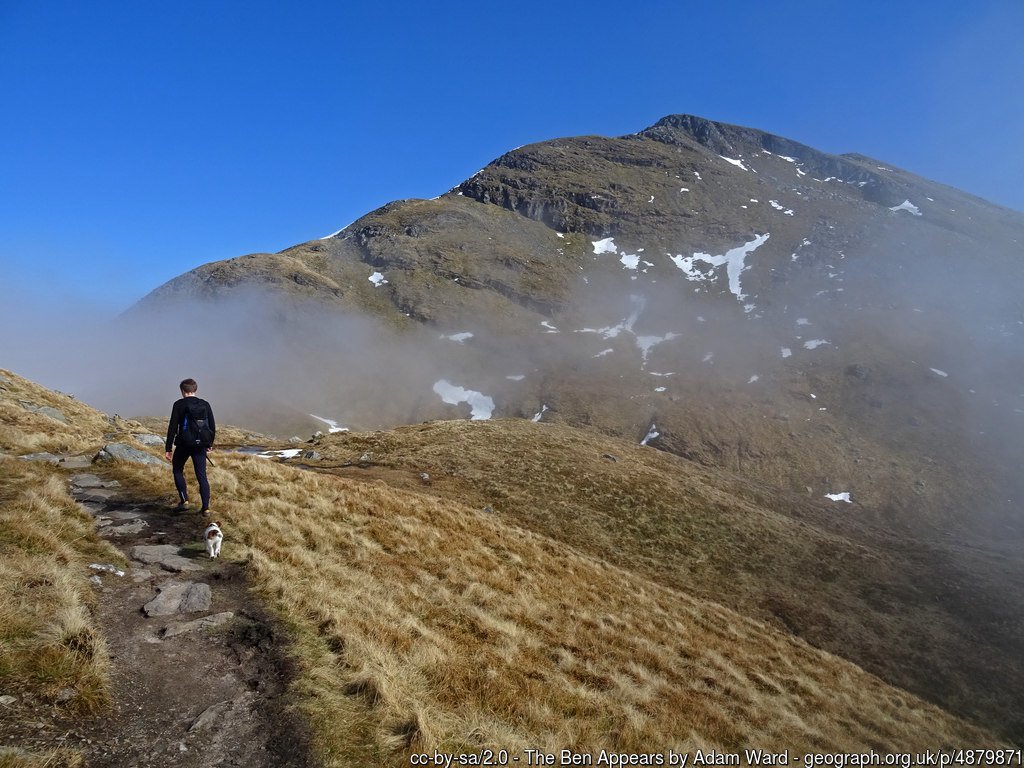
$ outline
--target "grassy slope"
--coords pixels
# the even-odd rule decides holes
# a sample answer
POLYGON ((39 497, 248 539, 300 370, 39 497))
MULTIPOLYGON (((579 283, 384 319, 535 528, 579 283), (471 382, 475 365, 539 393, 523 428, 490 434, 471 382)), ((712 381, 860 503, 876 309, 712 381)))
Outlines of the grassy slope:
MULTIPOLYGON (((389 486, 313 474, 250 456, 221 455, 211 473, 219 515, 226 524, 229 557, 245 554, 261 591, 293 633, 293 651, 303 672, 298 684, 327 764, 404 764, 406 747, 467 749, 485 746, 567 746, 637 750, 746 745, 815 749, 913 749, 941 743, 973 745, 993 743, 992 737, 846 662, 762 623, 502 519, 457 502, 389 486)), ((116 469, 125 485, 140 494, 169 495, 166 469, 123 465, 116 469)), ((20 452, 8 402, 5 407, 5 451, 20 452)), ((565 453, 590 436, 567 431, 565 453)), ((721 491, 715 508, 724 513, 736 500, 721 491)), ((501 451, 492 474, 503 475, 508 454, 501 451)), ((63 494, 56 479, 43 483, 43 493, 63 494)), ((102 415, 83 413, 83 423, 101 427, 102 415)), ((101 436, 84 428, 80 445, 101 436)), ((26 471, 48 473, 47 468, 30 465, 26 471)), ((53 567, 72 569, 59 556, 53 567)), ((76 519, 70 508, 60 518, 76 519)))
POLYGON ((480 508, 491 504, 503 519, 551 537, 666 586, 718 602, 790 630, 814 644, 852 660, 893 683, 1019 738, 1022 682, 1020 628, 1024 577, 1011 561, 969 547, 939 548, 921 540, 884 535, 858 522, 861 508, 785 493, 648 448, 567 427, 508 420, 500 422, 440 422, 381 432, 329 436, 318 447, 327 468, 373 453, 374 469, 335 469, 357 477, 375 474, 388 482, 480 508), (417 476, 424 471, 432 476, 431 487, 423 487, 417 476))
MULTIPOLYGON (((44 703, 52 702, 69 689, 75 693, 64 706, 82 713, 94 712, 108 702, 108 660, 105 642, 90 613, 95 600, 87 566, 91 562, 119 562, 120 557, 111 546, 97 538, 91 518, 70 499, 60 472, 50 465, 21 460, 14 456, 39 451, 77 451, 98 447, 103 429, 111 426, 100 413, 65 396, 44 389, 0 369, 0 531, 0 641, 0 691, 44 703), (59 410, 68 418, 68 425, 24 407, 50 406, 59 410)), ((36 755, 7 753, 0 747, 0 763, 21 766, 76 764, 77 757, 64 749, 36 755)))
MULTIPOLYGON (((390 487, 313 474, 250 456, 220 456, 212 477, 231 548, 243 545, 262 593, 291 626, 303 674, 299 683, 327 765, 407 763, 406 749, 462 751, 486 748, 565 747, 646 751, 752 745, 810 750, 911 749, 938 743, 978 743, 991 740, 983 732, 786 633, 701 598, 690 596, 464 505, 390 487)), ((154 493, 167 482, 157 470, 132 470, 136 487, 148 483, 154 493)))

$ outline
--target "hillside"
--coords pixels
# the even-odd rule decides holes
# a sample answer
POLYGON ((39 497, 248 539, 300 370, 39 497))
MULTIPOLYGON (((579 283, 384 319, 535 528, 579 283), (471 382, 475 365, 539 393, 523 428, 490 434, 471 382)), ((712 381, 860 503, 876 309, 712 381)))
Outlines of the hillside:
POLYGON ((646 447, 559 425, 503 420, 490 422, 437 422, 381 432, 333 434, 316 441, 317 460, 300 460, 313 469, 371 483, 381 481, 438 499, 492 509, 497 519, 541 533, 600 560, 617 565, 661 585, 728 606, 853 661, 891 683, 1019 738, 1020 682, 1024 682, 1021 637, 1024 573, 1012 545, 968 543, 954 537, 914 538, 892 533, 867 522, 849 505, 787 492, 646 447), (419 476, 428 473, 429 486, 419 476))
POLYGON ((984 530, 997 538, 1022 535, 1014 504, 1021 490, 1016 467, 1021 445, 1024 309, 1013 289, 1024 277, 1024 215, 861 155, 834 155, 764 132, 677 114, 630 136, 561 138, 511 150, 436 200, 397 200, 330 236, 271 254, 258 254, 207 264, 158 288, 130 313, 136 322, 187 306, 209 307, 211 325, 238 325, 217 344, 234 350, 231 364, 207 363, 248 424, 277 434, 304 433, 321 426, 309 413, 362 429, 471 415, 471 401, 487 404, 476 416, 521 417, 585 426, 638 442, 653 431, 652 446, 794 492, 851 491, 863 517, 911 532, 984 530), (275 371, 275 391, 255 391, 238 370, 275 371))
MULTIPOLYGON (((613 510, 637 511, 628 494, 598 504, 604 492, 594 465, 652 480, 671 463, 692 488, 686 522, 670 532, 692 550, 702 546, 709 557, 732 537, 713 534, 725 510, 738 510, 762 534, 794 524, 727 479, 684 461, 569 428, 499 422, 473 425, 444 423, 391 433, 324 438, 318 449, 338 454, 372 450, 364 477, 336 477, 240 453, 218 452, 211 474, 229 558, 238 562, 277 618, 297 673, 288 690, 311 726, 314 749, 324 765, 407 764, 410 750, 477 751, 485 748, 644 751, 739 750, 745 746, 806 751, 922 750, 940 745, 995 746, 993 736, 772 625, 702 595, 711 584, 696 566, 690 575, 705 585, 693 590, 654 577, 651 561, 631 567, 601 558, 596 542, 621 525, 613 510), (567 507, 579 510, 571 543, 549 534, 544 509, 532 521, 523 510, 553 488, 567 507), (578 488, 573 488, 551 451, 577 465, 578 488), (451 439, 464 444, 466 464, 452 463, 451 439), (408 467, 434 469, 428 486, 408 467), (498 511, 477 508, 485 495, 498 511), (516 495, 525 470, 533 479, 516 495), (615 451, 616 462, 590 454, 615 451)), ((0 382, 1 458, 7 478, 27 445, 66 450, 62 432, 74 433, 74 451, 86 452, 104 443, 104 416, 4 371, 0 382), (67 428, 35 423, 29 405, 54 402, 66 411, 67 428)), ((167 467, 117 462, 107 470, 137 505, 169 500, 167 467)), ((654 499, 664 492, 673 505, 685 491, 638 482, 625 487, 656 517, 666 512, 654 499)), ((80 561, 57 559, 52 564, 87 591, 80 561)), ((31 464, 59 496, 63 469, 45 464, 31 464)), ((617 531, 624 548, 639 552, 641 538, 617 531)), ((5 535, 4 561, 22 540, 5 535)), ((29 697, 43 694, 35 681, 21 683, 29 697)), ((780 551, 780 568, 788 567, 797 550, 780 551)), ((722 597, 741 603, 725 589, 731 575, 722 573, 722 597)), ((20 667, 5 666, 5 686, 20 667)), ((12 531, 6 504, 2 530, 12 531)), ((18 717, 20 703, 2 716, 18 717)), ((681 575, 681 559, 668 566, 681 575)))

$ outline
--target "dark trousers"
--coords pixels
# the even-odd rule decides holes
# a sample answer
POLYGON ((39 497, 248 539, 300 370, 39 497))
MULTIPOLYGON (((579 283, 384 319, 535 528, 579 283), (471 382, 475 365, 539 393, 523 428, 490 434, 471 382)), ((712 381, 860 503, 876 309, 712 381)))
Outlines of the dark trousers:
POLYGON ((184 474, 184 467, 187 460, 191 458, 199 487, 203 510, 208 509, 210 501, 210 489, 206 473, 206 448, 191 448, 187 446, 176 446, 172 458, 172 469, 175 485, 179 495, 180 501, 185 502, 189 499, 184 474))

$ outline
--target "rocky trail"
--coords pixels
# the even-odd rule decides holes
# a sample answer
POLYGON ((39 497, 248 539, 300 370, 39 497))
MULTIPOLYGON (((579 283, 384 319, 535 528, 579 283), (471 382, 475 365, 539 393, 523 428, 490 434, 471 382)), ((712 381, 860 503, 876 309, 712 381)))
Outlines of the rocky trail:
POLYGON ((23 718, 11 740, 27 748, 65 747, 83 751, 88 766, 117 768, 176 765, 184 768, 222 766, 310 766, 304 722, 288 705, 285 695, 290 672, 282 651, 283 637, 258 602, 249 593, 243 566, 231 559, 231 531, 227 531, 221 558, 209 559, 201 539, 208 520, 194 511, 181 513, 155 505, 130 503, 131 492, 85 461, 68 458, 61 463, 68 470, 72 496, 94 517, 100 535, 118 546, 130 563, 125 571, 111 563, 93 563, 91 580, 98 592, 97 614, 112 658, 112 708, 97 717, 72 717, 42 706, 36 717, 23 718))

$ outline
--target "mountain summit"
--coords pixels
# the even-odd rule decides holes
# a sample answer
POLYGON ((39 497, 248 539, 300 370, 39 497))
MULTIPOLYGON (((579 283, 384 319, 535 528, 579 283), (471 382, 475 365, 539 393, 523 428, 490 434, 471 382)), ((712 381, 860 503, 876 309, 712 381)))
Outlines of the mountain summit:
POLYGON ((307 411, 353 427, 377 427, 436 418, 510 416, 588 426, 817 498, 849 492, 866 518, 1016 526, 1013 506, 1020 441, 1023 311, 1014 289, 1024 279, 1024 215, 859 154, 833 155, 773 134, 687 115, 670 115, 638 133, 616 138, 586 136, 546 141, 509 151, 437 199, 391 202, 330 236, 270 254, 255 254, 204 265, 158 288, 131 311, 134 316, 176 308, 186 301, 268 316, 258 333, 283 340, 271 369, 291 371, 288 404, 260 402, 258 427, 281 432, 312 426, 307 411))

